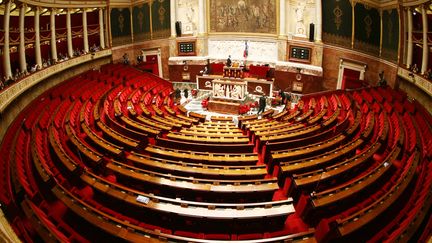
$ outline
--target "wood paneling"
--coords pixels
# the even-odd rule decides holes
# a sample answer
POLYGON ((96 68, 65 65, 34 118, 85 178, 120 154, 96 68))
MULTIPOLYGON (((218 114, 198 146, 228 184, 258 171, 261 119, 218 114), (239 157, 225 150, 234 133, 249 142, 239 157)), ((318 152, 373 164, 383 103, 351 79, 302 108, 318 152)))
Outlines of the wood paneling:
POLYGON ((169 79, 170 81, 179 82, 196 82, 196 76, 200 74, 199 72, 204 69, 205 65, 169 65, 169 79), (189 73, 189 80, 184 80, 182 75, 187 73, 189 73), (187 66, 187 68, 184 67, 187 66))
POLYGON ((289 92, 291 92, 293 87, 293 82, 295 81, 299 82, 303 83, 303 89, 302 93, 305 94, 322 91, 323 89, 323 82, 322 77, 315 76, 303 74, 299 74, 301 75, 301 80, 299 81, 296 78, 297 73, 288 72, 280 71, 275 71, 275 78, 273 90, 281 90, 279 89, 289 92))

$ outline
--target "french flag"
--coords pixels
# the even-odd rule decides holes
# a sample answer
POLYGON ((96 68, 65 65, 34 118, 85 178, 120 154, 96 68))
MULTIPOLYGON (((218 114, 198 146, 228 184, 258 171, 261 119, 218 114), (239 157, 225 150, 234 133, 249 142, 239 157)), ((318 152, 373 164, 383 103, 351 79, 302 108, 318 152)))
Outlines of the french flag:
POLYGON ((249 42, 245 41, 245 45, 244 54, 243 55, 245 59, 248 57, 248 43, 249 42))

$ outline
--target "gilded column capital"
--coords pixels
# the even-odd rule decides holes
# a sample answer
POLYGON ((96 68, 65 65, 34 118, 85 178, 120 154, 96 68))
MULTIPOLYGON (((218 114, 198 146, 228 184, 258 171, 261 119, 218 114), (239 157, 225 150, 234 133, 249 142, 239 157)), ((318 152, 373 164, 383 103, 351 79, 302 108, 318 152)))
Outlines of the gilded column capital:
POLYGON ((17 6, 17 8, 26 8, 27 6, 27 4, 23 2, 20 2, 16 4, 17 6))
POLYGON ((40 13, 42 9, 40 6, 32 6, 32 11, 36 13, 36 12, 40 13))

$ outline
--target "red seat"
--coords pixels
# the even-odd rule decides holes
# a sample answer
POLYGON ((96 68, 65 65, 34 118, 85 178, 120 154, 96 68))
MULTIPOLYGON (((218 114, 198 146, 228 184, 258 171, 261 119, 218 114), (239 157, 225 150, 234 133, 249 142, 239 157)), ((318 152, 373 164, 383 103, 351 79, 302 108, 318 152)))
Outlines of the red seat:
POLYGON ((239 234, 238 236, 238 240, 246 240, 261 239, 263 238, 263 234, 261 233, 251 233, 249 234, 239 234))
POLYGON ((198 233, 186 231, 177 230, 179 231, 175 231, 174 234, 180 236, 191 238, 202 239, 204 238, 204 234, 202 233, 198 233))
POLYGON ((210 240, 231 240, 230 235, 226 234, 206 234, 205 237, 205 239, 210 240))

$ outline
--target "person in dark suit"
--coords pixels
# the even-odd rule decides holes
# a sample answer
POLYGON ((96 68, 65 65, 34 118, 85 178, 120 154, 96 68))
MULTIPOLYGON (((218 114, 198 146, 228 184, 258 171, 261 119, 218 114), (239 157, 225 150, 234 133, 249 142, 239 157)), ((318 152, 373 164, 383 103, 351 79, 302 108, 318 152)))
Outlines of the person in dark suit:
POLYGON ((284 91, 280 90, 279 89, 279 94, 281 98, 281 103, 283 106, 286 102, 286 96, 284 91))
POLYGON ((260 97, 259 100, 259 109, 257 113, 258 114, 260 114, 265 111, 266 103, 266 98, 264 95, 260 97))
POLYGON ((226 62, 226 66, 229 67, 230 67, 232 63, 231 58, 230 54, 226 62))

